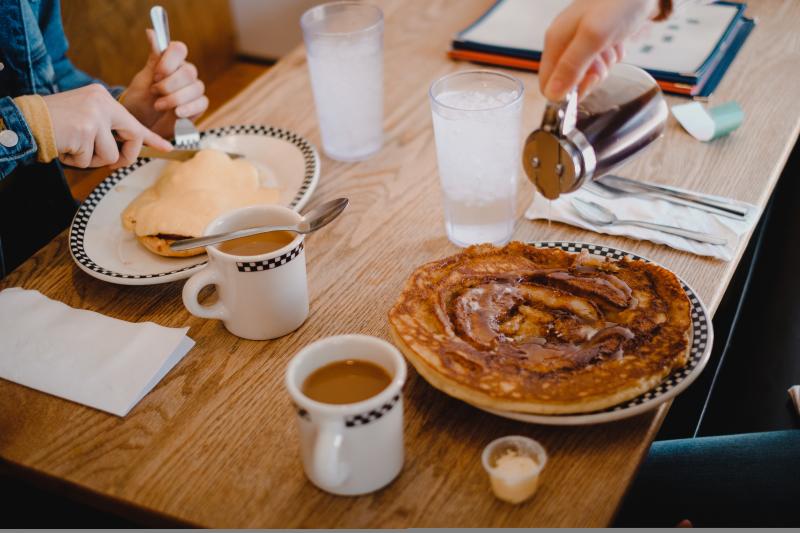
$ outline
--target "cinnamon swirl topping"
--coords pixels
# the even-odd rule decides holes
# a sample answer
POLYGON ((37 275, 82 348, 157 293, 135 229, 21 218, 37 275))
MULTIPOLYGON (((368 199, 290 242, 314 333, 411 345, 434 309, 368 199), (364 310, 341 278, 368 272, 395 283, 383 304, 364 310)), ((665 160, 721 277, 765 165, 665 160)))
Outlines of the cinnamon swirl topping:
POLYGON ((690 323, 688 299, 672 272, 646 262, 625 259, 618 261, 513 243, 501 249, 486 245, 468 248, 463 253, 419 267, 412 275, 389 316, 394 339, 422 375, 435 386, 471 403, 506 409, 538 413, 579 412, 600 409, 631 398, 653 386, 672 370, 686 363, 690 323))

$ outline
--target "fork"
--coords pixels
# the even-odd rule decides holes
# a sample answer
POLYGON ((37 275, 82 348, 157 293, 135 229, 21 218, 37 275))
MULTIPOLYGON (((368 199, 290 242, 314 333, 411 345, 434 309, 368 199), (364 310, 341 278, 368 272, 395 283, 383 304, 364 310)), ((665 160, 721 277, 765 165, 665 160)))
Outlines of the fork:
MULTIPOLYGON (((174 127, 174 138, 176 147, 180 149, 192 150, 196 150, 200 148, 200 134, 193 122, 186 118, 177 118, 174 127)), ((170 41, 170 35, 168 19, 166 11, 162 6, 156 5, 150 9, 151 22, 156 36, 157 47, 159 52, 163 53, 166 49, 170 41)))

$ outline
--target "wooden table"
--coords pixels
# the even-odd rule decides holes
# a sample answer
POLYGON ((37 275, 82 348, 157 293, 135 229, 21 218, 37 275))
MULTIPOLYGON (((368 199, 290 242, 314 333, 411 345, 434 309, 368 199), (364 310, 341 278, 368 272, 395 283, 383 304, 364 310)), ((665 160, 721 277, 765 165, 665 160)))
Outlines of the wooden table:
MULTIPOLYGON (((125 419, 118 418, 0 380, 0 458, 8 466, 120 512, 133 512, 213 527, 603 526, 609 524, 668 407, 624 421, 591 427, 559 428, 520 424, 488 415, 434 390, 412 371, 405 390, 407 459, 400 477, 386 489, 361 498, 334 497, 314 488, 301 472, 294 417, 282 380, 287 360, 303 345, 329 335, 353 331, 387 338, 386 314, 406 277, 418 264, 458 251, 445 236, 427 91, 430 82, 448 72, 472 67, 445 59, 449 39, 490 5, 492 0, 389 0, 378 2, 386 13, 386 144, 380 154, 361 164, 342 164, 323 157, 322 180, 311 205, 335 196, 348 196, 352 203, 345 217, 307 241, 311 316, 297 332, 272 342, 250 342, 229 335, 220 322, 192 318, 182 307, 179 283, 146 287, 120 287, 89 278, 71 262, 63 233, 0 285, 37 289, 53 299, 129 321, 152 321, 167 326, 188 326, 197 345, 125 419), (493 498, 478 458, 484 445, 496 437, 516 433, 540 439, 551 455, 536 498, 515 508, 493 498)), ((764 206, 800 129, 800 41, 796 33, 800 4, 793 0, 751 0, 751 12, 760 23, 717 91, 714 102, 736 99, 748 115, 742 128, 728 138, 707 145, 694 141, 671 120, 664 140, 626 170, 625 174, 730 196, 764 206)), ((258 122, 289 128, 320 144, 303 49, 297 49, 248 89, 205 121, 205 126, 258 122)), ((521 220, 514 236, 519 239, 575 239, 616 245, 662 262, 695 287, 710 309, 715 310, 738 263, 699 258, 656 245, 584 232, 566 226, 521 220)), ((527 86, 524 124, 528 130, 538 123, 543 107, 534 74, 518 74, 527 86)))

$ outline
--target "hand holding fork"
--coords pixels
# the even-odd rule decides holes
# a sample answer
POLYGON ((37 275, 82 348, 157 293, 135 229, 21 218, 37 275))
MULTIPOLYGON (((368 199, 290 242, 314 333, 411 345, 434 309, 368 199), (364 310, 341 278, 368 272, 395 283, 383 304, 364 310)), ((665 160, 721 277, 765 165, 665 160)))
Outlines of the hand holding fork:
MULTIPOLYGON (((174 124, 174 136, 176 146, 180 149, 199 149, 200 135, 194 124, 190 119, 180 115, 180 111, 187 112, 177 107, 175 108, 177 119, 174 124)), ((164 63, 163 55, 170 45, 170 34, 167 14, 163 7, 158 5, 151 8, 150 14, 155 38, 155 50, 163 56, 160 63, 164 63)), ((194 76, 196 83, 182 88, 177 92, 182 92, 187 96, 194 96, 198 91, 203 105, 196 104, 196 107, 203 107, 200 111, 191 115, 198 115, 207 108, 208 102, 207 97, 203 96, 204 86, 201 81, 196 79, 197 71, 190 63, 184 63, 179 69, 189 69, 194 76)), ((155 87, 161 86, 166 90, 170 85, 167 78, 159 82, 155 87)), ((175 86, 191 76, 186 75, 171 85, 175 86)), ((180 72, 176 71, 173 77, 180 72)), ((183 49, 187 48, 183 44, 183 49)))
MULTIPOLYGON (((199 116, 208 107, 208 98, 204 95, 205 87, 197 77, 197 68, 186 60, 188 50, 185 44, 177 41, 170 42, 166 16, 166 12, 159 5, 150 10, 154 29, 147 31, 152 51, 143 69, 136 74, 121 98, 122 104, 143 124, 160 135, 167 137, 175 133, 176 144, 199 141, 199 137, 186 139, 183 135, 186 124, 182 119, 199 116)), ((188 122, 195 133, 194 125, 188 122)))

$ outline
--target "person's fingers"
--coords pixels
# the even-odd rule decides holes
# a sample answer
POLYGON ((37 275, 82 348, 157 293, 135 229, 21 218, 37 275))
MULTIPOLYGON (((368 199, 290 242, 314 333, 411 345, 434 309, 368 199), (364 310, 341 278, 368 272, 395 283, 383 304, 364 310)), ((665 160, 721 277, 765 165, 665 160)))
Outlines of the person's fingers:
POLYGON ((69 153, 59 154, 58 158, 61 163, 68 166, 73 167, 80 168, 74 159, 72 154, 69 153))
POLYGON ((615 65, 618 60, 616 51, 613 46, 607 48, 601 52, 600 57, 606 68, 609 69, 615 65))
POLYGON ((147 145, 163 151, 168 151, 172 150, 172 145, 160 136, 143 125, 121 105, 112 108, 111 123, 112 129, 117 133, 118 137, 125 141, 140 140, 147 145))
POLYGON ((113 168, 121 168, 129 165, 135 162, 141 150, 142 144, 142 139, 139 137, 124 141, 121 145, 119 151, 119 157, 117 161, 113 166, 113 168))
POLYGON ((561 13, 550 25, 545 35, 545 42, 538 73, 539 79, 540 89, 543 93, 549 81, 553 71, 565 49, 574 36, 577 26, 577 20, 567 11, 561 13))
POLYGON ((73 159, 73 158, 72 154, 66 153, 62 154, 61 153, 58 157, 59 161, 63 164, 72 167, 76 167, 78 166, 73 159))
POLYGON ((168 152, 172 150, 173 148, 172 144, 168 141, 156 133, 144 127, 144 134, 142 138, 143 143, 151 147, 155 148, 159 150, 168 152))
POLYGON ((621 62, 624 60, 625 54, 625 50, 624 43, 618 43, 613 46, 617 55, 617 62, 621 62))
POLYGON ((158 111, 164 111, 178 107, 189 103, 195 100, 204 94, 205 87, 202 81, 196 80, 195 82, 171 94, 160 98, 154 102, 154 109, 158 111))
POLYGON ((175 111, 177 116, 182 118, 187 117, 191 118, 193 120, 207 110, 209 103, 208 98, 204 95, 182 106, 177 107, 175 111))
POLYGON ((65 154, 65 157, 70 165, 79 168, 88 168, 92 160, 93 150, 93 144, 89 143, 81 143, 81 146, 76 151, 69 154, 65 154))
POLYGON ((171 41, 166 50, 162 53, 159 61, 155 68, 154 75, 154 81, 158 82, 175 72, 186 60, 188 53, 188 48, 183 42, 177 41, 171 41))
POLYGON ((586 95, 596 85, 607 76, 608 70, 604 62, 600 57, 594 60, 581 81, 578 87, 578 95, 579 99, 586 95))
POLYGON ((582 24, 558 61, 544 91, 544 95, 551 101, 558 101, 564 98, 568 91, 573 87, 577 86, 594 60, 597 53, 605 49, 608 43, 605 35, 588 24, 582 24))
POLYGON ((119 151, 113 134, 110 129, 99 130, 94 142, 94 153, 91 160, 91 167, 98 167, 116 163, 119 158, 119 151))
POLYGON ((197 81, 198 75, 197 67, 190 63, 184 63, 176 71, 152 86, 151 91, 155 94, 164 95, 168 95, 188 86, 197 81))

